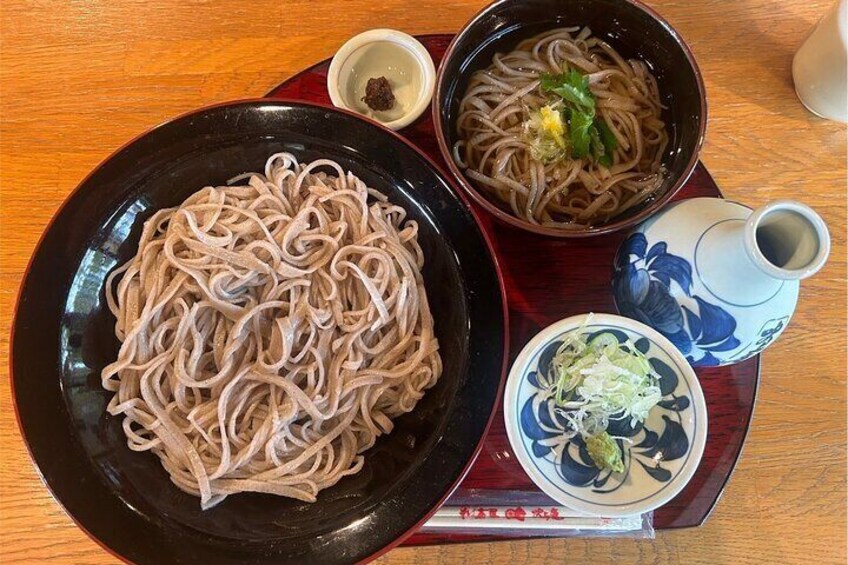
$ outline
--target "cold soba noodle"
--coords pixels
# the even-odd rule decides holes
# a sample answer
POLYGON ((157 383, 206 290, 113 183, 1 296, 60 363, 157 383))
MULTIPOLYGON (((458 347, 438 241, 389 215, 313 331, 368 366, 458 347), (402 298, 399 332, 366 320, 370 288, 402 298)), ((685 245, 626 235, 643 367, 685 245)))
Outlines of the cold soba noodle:
POLYGON ((108 306, 117 319, 116 334, 122 343, 117 361, 102 370, 102 386, 115 394, 107 408, 112 415, 124 415, 123 426, 131 450, 155 452, 177 487, 201 498, 202 508, 209 508, 231 494, 248 491, 269 493, 312 502, 321 490, 362 469, 364 452, 393 427, 392 419, 412 410, 443 369, 421 274, 424 258, 417 241, 417 224, 401 208, 332 161, 322 160, 300 166, 291 154, 280 153, 269 158, 263 174, 240 175, 237 186, 203 188, 175 208, 161 210, 145 223, 137 255, 110 275, 107 284, 108 306))
POLYGON ((549 31, 519 43, 513 52, 494 55, 491 66, 475 73, 461 102, 457 126, 460 139, 454 148, 455 159, 470 179, 510 208, 515 216, 535 224, 565 228, 601 223, 646 199, 662 184, 661 159, 668 140, 657 84, 647 65, 643 61, 623 59, 616 51, 585 28, 570 27, 549 31))

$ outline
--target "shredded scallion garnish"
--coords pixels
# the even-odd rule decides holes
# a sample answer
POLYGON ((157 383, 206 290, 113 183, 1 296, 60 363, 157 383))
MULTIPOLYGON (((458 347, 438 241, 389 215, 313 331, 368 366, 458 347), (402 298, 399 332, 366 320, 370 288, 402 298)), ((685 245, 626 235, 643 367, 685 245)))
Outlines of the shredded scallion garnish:
POLYGON ((558 413, 565 419, 575 434, 579 434, 586 440, 589 454, 599 467, 622 471, 619 448, 606 431, 610 420, 629 420, 631 427, 645 421, 650 411, 663 397, 658 384, 659 378, 646 357, 630 340, 621 343, 613 332, 589 334, 581 328, 568 336, 556 351, 550 366, 550 382, 554 383, 552 392, 558 413))

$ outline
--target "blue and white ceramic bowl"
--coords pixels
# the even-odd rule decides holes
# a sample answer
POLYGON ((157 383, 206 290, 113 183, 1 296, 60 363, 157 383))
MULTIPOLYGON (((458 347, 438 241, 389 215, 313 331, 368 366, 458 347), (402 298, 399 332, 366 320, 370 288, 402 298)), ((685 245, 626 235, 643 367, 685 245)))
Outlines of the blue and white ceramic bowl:
POLYGON ((553 324, 534 337, 523 349, 513 364, 506 387, 504 402, 505 425, 512 448, 523 468, 540 489, 562 505, 591 514, 613 517, 643 513, 661 506, 678 494, 693 476, 703 453, 707 431, 707 412, 702 390, 693 369, 677 348, 658 332, 635 320, 611 314, 590 314, 571 317, 553 324), (623 454, 624 472, 618 473, 598 469, 589 456, 584 443, 579 436, 567 440, 565 421, 550 415, 547 404, 552 401, 545 392, 552 386, 547 376, 552 357, 565 337, 576 330, 589 335, 610 331, 621 341, 630 340, 647 358, 660 377, 661 401, 650 413, 645 422, 632 428, 629 421, 612 421, 608 430, 611 435, 626 438, 617 440, 623 454))

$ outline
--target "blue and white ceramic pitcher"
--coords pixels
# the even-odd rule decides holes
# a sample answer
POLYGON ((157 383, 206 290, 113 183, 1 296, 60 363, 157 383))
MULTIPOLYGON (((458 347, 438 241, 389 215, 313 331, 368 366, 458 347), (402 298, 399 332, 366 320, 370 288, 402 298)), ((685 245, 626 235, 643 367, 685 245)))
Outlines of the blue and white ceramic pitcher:
POLYGON ((809 207, 793 201, 777 201, 756 210, 726 200, 711 198, 694 198, 675 203, 637 227, 622 244, 616 257, 613 287, 617 307, 622 314, 652 326, 671 340, 694 366, 712 366, 736 363, 759 353, 774 341, 786 327, 796 307, 800 280, 817 272, 826 262, 830 247, 829 233, 821 217, 809 207))

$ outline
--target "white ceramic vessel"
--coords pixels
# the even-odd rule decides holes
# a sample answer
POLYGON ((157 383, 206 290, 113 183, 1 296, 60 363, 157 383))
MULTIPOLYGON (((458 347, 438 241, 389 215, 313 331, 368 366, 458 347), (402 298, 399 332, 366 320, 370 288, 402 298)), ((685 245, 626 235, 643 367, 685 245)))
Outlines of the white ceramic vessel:
POLYGON ((782 333, 794 312, 799 292, 799 280, 811 276, 823 266, 829 254, 830 238, 824 222, 817 213, 805 205, 792 201, 778 201, 755 210, 731 201, 711 198, 694 198, 675 203, 636 228, 621 246, 616 257, 613 283, 616 305, 621 313, 649 325, 671 340, 694 366, 712 366, 736 363, 761 352, 782 333))
POLYGON ((792 68, 793 79, 798 97, 809 110, 822 117, 842 122, 848 122, 848 0, 837 0, 812 30, 794 56, 792 68))

